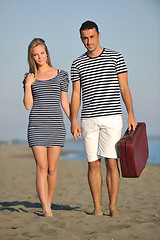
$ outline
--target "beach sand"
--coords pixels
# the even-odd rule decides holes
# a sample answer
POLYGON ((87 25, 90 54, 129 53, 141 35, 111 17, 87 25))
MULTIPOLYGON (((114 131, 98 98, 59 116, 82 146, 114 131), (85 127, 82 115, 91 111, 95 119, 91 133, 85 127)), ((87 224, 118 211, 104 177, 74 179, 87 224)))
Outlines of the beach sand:
POLYGON ((35 186, 35 163, 30 148, 24 144, 19 144, 15 145, 1 145, 0 148, 0 240, 26 240, 30 239, 39 240, 50 240, 54 239, 61 240, 90 240, 94 239, 101 240, 130 240, 134 239, 147 240, 160 240, 160 165, 155 165, 147 164, 139 179, 129 179, 121 178, 120 190, 118 201, 118 206, 120 217, 116 218, 112 218, 108 216, 108 198, 105 180, 105 168, 103 160, 101 168, 103 177, 102 200, 102 205, 105 216, 92 216, 93 204, 87 180, 87 162, 83 161, 68 161, 60 160, 58 168, 58 182, 52 203, 53 218, 48 218, 42 217, 41 206, 38 199, 35 186))

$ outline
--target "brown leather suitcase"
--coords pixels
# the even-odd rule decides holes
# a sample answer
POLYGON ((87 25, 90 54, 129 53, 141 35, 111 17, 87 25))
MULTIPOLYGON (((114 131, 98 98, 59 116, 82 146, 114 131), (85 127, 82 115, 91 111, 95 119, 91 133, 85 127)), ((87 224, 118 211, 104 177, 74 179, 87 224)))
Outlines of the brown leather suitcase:
POLYGON ((122 177, 131 178, 138 178, 140 175, 146 164, 149 154, 148 143, 146 131, 146 125, 143 121, 137 125, 135 132, 131 133, 128 132, 128 129, 118 143, 118 147, 120 156, 120 161, 122 177))

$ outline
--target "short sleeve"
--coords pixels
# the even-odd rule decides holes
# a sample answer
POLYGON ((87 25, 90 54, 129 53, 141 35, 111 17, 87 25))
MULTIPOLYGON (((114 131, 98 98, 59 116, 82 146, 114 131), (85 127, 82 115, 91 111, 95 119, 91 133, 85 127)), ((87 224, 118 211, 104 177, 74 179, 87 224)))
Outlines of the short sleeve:
POLYGON ((24 90, 25 90, 25 87, 26 79, 29 73, 26 73, 24 76, 24 78, 22 82, 24 90))
POLYGON ((71 81, 74 82, 75 82, 80 80, 80 76, 78 68, 75 62, 73 62, 71 68, 71 81))
POLYGON ((68 92, 69 83, 69 79, 68 74, 66 71, 61 70, 60 75, 60 81, 61 87, 61 91, 66 92, 68 92))
POLYGON ((121 53, 117 53, 116 66, 116 73, 118 74, 122 73, 127 72, 127 68, 124 58, 121 53))

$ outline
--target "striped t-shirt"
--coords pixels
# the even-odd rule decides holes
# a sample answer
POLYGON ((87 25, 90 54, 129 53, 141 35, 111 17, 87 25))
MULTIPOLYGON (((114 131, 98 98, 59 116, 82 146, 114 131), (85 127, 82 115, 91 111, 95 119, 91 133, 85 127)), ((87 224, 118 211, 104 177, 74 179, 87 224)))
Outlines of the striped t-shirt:
POLYGON ((104 48, 101 54, 97 57, 93 58, 89 57, 86 53, 79 57, 72 63, 71 72, 71 78, 72 82, 78 81, 80 80, 82 91, 82 103, 83 103, 82 107, 81 118, 87 118, 105 116, 113 115, 122 114, 120 98, 120 88, 117 75, 121 73, 127 72, 127 68, 123 56, 118 52, 114 51, 104 48))

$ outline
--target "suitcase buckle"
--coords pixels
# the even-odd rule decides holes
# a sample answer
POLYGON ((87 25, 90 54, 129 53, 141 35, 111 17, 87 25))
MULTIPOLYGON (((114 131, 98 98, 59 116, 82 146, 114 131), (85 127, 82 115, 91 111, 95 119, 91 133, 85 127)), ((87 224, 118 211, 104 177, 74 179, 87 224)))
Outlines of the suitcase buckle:
POLYGON ((128 140, 132 140, 132 137, 128 136, 124 136, 123 139, 128 140))

